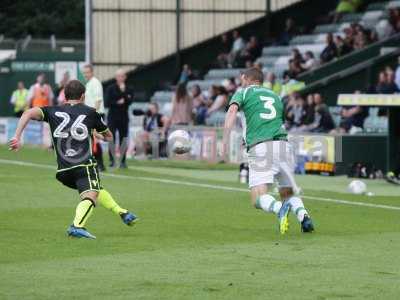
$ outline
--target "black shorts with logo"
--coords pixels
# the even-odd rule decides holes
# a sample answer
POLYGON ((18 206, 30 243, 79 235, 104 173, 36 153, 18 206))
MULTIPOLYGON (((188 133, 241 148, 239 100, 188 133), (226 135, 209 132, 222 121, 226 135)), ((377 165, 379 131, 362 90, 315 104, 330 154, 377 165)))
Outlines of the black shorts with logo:
POLYGON ((76 189, 81 194, 88 191, 98 191, 102 188, 101 186, 99 174, 97 167, 97 164, 91 164, 86 166, 80 166, 72 168, 66 170, 58 171, 56 175, 57 180, 61 182, 64 185, 73 189, 76 189))

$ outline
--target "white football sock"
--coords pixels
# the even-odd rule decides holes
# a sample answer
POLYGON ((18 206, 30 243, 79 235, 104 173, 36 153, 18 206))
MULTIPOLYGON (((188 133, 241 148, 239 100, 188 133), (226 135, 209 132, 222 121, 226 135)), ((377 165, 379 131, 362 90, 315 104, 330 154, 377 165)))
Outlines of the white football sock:
POLYGON ((273 196, 268 194, 263 194, 265 195, 262 195, 258 198, 256 203, 256 207, 265 211, 266 212, 272 212, 276 214, 278 213, 282 205, 282 203, 281 201, 277 201, 273 196))
POLYGON ((302 222, 304 218, 305 215, 308 215, 308 213, 305 208, 304 205, 303 201, 299 197, 295 196, 293 196, 288 200, 286 200, 290 202, 292 212, 295 214, 299 222, 302 222))

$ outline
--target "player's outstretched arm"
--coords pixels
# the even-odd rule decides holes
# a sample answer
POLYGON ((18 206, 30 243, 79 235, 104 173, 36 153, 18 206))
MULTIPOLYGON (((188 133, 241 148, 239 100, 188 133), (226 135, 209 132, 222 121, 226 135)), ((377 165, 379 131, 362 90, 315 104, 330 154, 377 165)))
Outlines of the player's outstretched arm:
POLYGON ((25 128, 30 120, 42 120, 43 118, 43 113, 40 108, 35 107, 28 110, 24 112, 19 121, 17 127, 14 137, 9 141, 9 150, 18 151, 18 150, 21 146, 20 141, 22 134, 25 128))
POLYGON ((237 113, 239 108, 236 104, 232 104, 229 108, 226 115, 224 128, 223 141, 223 147, 222 156, 224 160, 227 153, 229 143, 229 139, 231 131, 236 121, 237 113))

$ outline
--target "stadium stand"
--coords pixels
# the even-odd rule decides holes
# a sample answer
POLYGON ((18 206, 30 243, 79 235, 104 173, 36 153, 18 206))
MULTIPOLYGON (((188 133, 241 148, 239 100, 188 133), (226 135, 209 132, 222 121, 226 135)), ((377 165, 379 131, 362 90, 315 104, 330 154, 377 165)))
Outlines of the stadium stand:
MULTIPOLYGON (((348 67, 353 66, 355 62, 359 63, 364 62, 377 55, 383 46, 395 45, 398 40, 396 36, 385 37, 382 41, 374 41, 374 36, 378 24, 383 20, 391 21, 392 10, 400 9, 400 1, 393 1, 383 2, 382 1, 370 3, 363 12, 350 13, 342 15, 337 23, 321 24, 317 25, 311 33, 296 35, 290 40, 289 45, 285 45, 273 44, 262 49, 261 55, 255 61, 255 65, 262 66, 264 73, 273 72, 284 85, 285 81, 282 82, 285 71, 290 70, 289 64, 293 57, 293 49, 298 49, 303 56, 306 51, 312 52, 317 59, 327 46, 326 41, 327 35, 331 34, 335 37, 339 36, 345 39, 348 30, 352 28, 360 31, 366 35, 366 42, 354 47, 353 53, 340 58, 337 54, 333 61, 309 71, 300 73, 298 80, 309 85, 348 67), (318 72, 322 71, 323 76, 318 72)), ((187 85, 188 89, 197 84, 205 94, 214 85, 220 85, 229 78, 238 78, 242 68, 237 68, 215 69, 211 68, 205 75, 203 79, 190 80, 187 85)), ((366 120, 365 132, 385 132, 387 129, 387 122, 385 122, 385 117, 379 117, 375 114, 371 114, 366 120)), ((170 110, 170 102, 172 95, 172 91, 157 91, 150 100, 159 104, 164 114, 168 114, 170 110)), ((336 126, 338 126, 340 121, 340 108, 332 106, 329 110, 334 120, 336 126)), ((391 34, 395 34, 397 30, 393 27, 391 34)), ((331 98, 327 101, 332 105, 331 98)))

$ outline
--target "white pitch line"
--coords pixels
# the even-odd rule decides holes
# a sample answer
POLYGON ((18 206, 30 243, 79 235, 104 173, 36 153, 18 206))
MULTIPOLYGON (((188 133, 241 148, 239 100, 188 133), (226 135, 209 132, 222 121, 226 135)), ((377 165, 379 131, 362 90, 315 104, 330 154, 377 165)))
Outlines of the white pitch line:
MULTIPOLYGON (((114 178, 127 179, 133 179, 152 182, 156 182, 170 184, 185 186, 197 187, 213 189, 220 190, 240 192, 244 192, 248 193, 250 191, 248 189, 225 186, 220 186, 216 185, 199 183, 193 182, 165 179, 152 177, 134 176, 122 175, 120 174, 102 173, 102 176, 114 178)), ((400 207, 387 205, 378 204, 344 200, 338 199, 327 198, 312 196, 302 195, 302 197, 308 199, 323 202, 327 202, 347 205, 369 207, 374 208, 378 208, 392 210, 400 210, 400 207)), ((56 168, 51 165, 41 164, 29 162, 18 161, 12 160, 0 159, 0 163, 13 165, 33 167, 38 168, 55 170, 56 168)))

